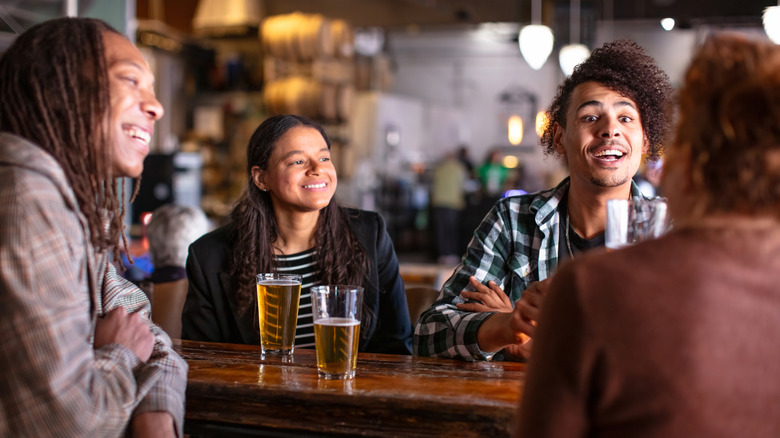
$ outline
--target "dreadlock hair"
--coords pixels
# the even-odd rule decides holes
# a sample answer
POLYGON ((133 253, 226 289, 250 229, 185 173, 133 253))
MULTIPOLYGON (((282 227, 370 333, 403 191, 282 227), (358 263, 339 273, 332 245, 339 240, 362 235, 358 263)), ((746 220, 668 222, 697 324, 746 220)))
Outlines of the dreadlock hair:
POLYGON ((41 23, 19 35, 0 60, 0 130, 22 137, 37 145, 54 157, 61 166, 78 202, 78 206, 88 222, 91 242, 98 252, 111 248, 119 261, 119 238, 128 247, 123 231, 124 204, 119 196, 121 191, 113 179, 112 160, 112 149, 109 145, 106 119, 110 116, 109 88, 103 41, 104 32, 120 33, 102 20, 83 18, 60 18, 41 23), (106 213, 110 224, 105 227, 106 213))
MULTIPOLYGON (((231 213, 233 225, 232 252, 230 271, 237 283, 237 300, 242 312, 253 306, 256 312, 256 274, 266 272, 276 272, 277 264, 274 256, 273 247, 279 236, 274 209, 270 194, 262 191, 254 184, 250 169, 257 165, 262 171, 268 168, 269 160, 279 140, 293 128, 300 127, 315 129, 321 134, 329 149, 331 144, 322 127, 308 119, 295 115, 278 115, 265 120, 256 130, 250 139, 247 150, 247 188, 231 213)), ((347 215, 333 198, 328 205, 320 210, 315 232, 316 259, 319 284, 341 284, 362 285, 367 281, 368 255, 351 229, 347 215)), ((372 306, 364 298, 362 321, 369 325, 372 315, 367 311, 372 306)))
POLYGON ((549 119, 541 139, 541 143, 546 153, 551 155, 555 153, 555 147, 553 143, 553 128, 556 122, 566 128, 566 116, 571 96, 578 85, 589 81, 597 82, 631 99, 637 104, 648 149, 647 160, 654 161, 660 158, 663 143, 669 133, 672 122, 672 101, 673 89, 666 73, 656 65, 654 59, 646 54, 644 49, 634 42, 626 40, 617 40, 594 50, 587 60, 578 65, 570 76, 559 87, 556 95, 546 112, 549 119))

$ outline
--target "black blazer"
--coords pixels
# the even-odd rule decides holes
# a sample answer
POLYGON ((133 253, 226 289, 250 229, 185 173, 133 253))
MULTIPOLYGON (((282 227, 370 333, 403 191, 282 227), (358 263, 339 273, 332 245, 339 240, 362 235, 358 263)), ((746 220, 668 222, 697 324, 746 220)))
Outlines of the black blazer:
MULTIPOLYGON (((182 315, 182 338, 191 340, 259 345, 260 341, 255 309, 249 309, 239 315, 235 292, 234 278, 228 273, 232 224, 228 224, 203 236, 190 246, 186 265, 189 287, 182 315)), ((359 351, 376 353, 411 354, 411 325, 404 288, 392 242, 385 228, 384 220, 377 213, 362 210, 343 208, 342 212, 348 216, 351 228, 366 251, 370 264, 368 281, 364 285, 364 300, 372 304, 371 309, 375 316, 368 327, 362 327, 359 351)))

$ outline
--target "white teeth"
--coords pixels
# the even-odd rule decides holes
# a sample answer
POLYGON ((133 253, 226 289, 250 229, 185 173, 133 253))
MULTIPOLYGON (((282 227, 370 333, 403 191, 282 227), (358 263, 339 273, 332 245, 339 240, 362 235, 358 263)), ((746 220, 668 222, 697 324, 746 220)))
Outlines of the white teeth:
POLYGON ((305 185, 302 187, 309 189, 315 189, 324 188, 326 187, 326 183, 322 183, 318 184, 305 185))
POLYGON ((123 129, 123 132, 127 135, 136 139, 138 139, 147 144, 151 141, 151 135, 146 131, 141 129, 135 128, 130 128, 128 129, 123 129))
POLYGON ((624 156, 623 152, 622 152, 618 150, 606 150, 598 152, 594 155, 598 157, 607 156, 617 156, 618 158, 624 156))

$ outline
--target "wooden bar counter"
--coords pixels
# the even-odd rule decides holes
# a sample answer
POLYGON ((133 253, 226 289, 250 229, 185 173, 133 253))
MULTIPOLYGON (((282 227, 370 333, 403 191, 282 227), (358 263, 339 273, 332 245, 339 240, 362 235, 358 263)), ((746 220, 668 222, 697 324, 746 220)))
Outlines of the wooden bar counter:
POLYGON ((291 359, 268 356, 263 360, 258 346, 210 343, 175 340, 174 347, 189 364, 185 425, 185 432, 195 435, 243 436, 313 436, 494 437, 509 436, 523 384, 525 365, 517 363, 469 362, 445 359, 359 353, 356 376, 352 381, 318 379, 314 350, 296 349, 291 359))

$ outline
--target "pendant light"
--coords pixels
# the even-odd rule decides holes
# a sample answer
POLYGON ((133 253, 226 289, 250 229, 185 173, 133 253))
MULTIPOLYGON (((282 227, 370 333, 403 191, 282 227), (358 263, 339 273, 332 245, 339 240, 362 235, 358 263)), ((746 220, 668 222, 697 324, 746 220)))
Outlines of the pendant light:
POLYGON ((763 18, 763 24, 765 31, 770 39, 776 44, 780 44, 780 1, 778 1, 778 6, 767 7, 764 11, 763 18))
POLYGON ((561 48, 559 55, 559 63, 562 70, 566 76, 570 76, 576 66, 589 57, 590 53, 589 49, 584 45, 579 43, 580 33, 580 0, 571 0, 570 7, 570 43, 561 48))
POLYGON ((533 0, 532 5, 532 24, 523 27, 520 32, 518 41, 520 50, 523 57, 530 67, 535 70, 541 69, 552 51, 554 40, 552 32, 550 28, 541 24, 541 0, 533 0))

